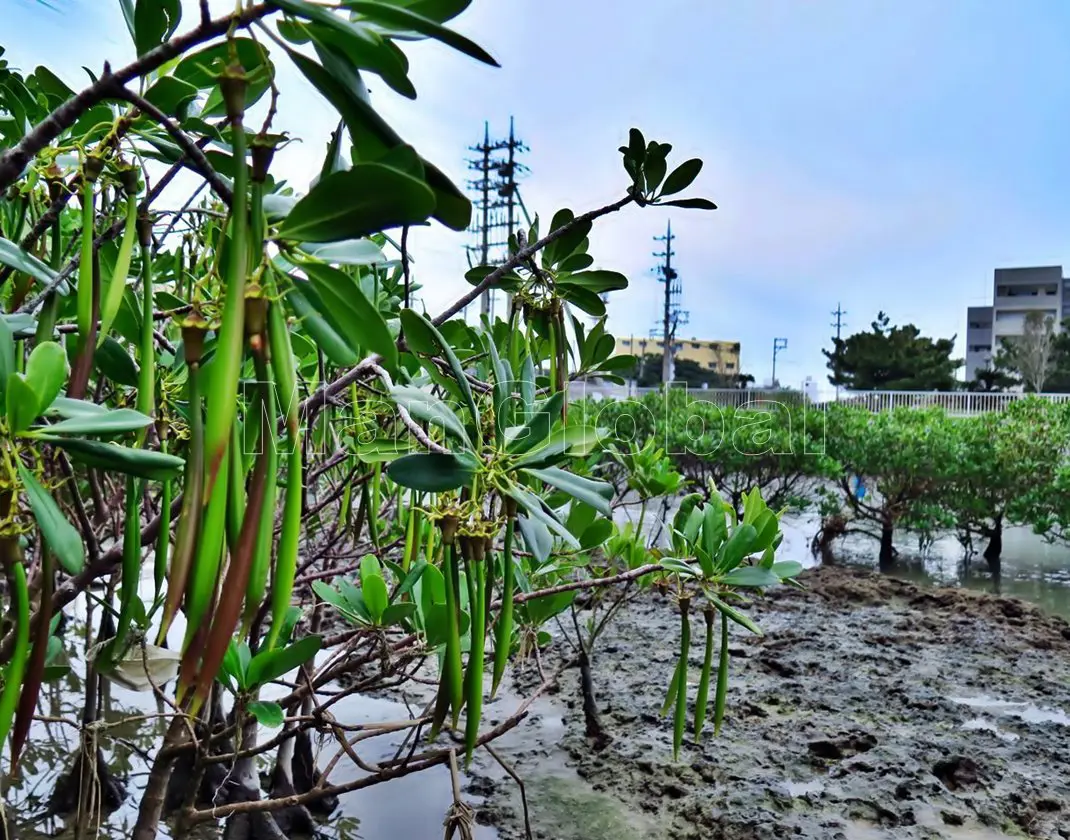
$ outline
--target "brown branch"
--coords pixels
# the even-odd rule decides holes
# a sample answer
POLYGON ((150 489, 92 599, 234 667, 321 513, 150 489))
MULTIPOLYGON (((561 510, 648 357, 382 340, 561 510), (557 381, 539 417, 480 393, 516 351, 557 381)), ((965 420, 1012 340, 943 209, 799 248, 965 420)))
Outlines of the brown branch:
MULTIPOLYGON (((219 198, 228 206, 232 205, 233 193, 231 188, 214 169, 202 150, 179 126, 158 108, 143 97, 119 84, 115 84, 109 95, 126 101, 159 123, 167 132, 181 149, 192 164, 192 168, 205 179, 219 198)), ((239 166, 245 162, 237 162, 239 166)))
POLYGON ((199 25, 186 34, 172 39, 151 50, 133 62, 115 72, 106 64, 98 80, 59 106, 13 147, 0 155, 0 190, 5 189, 21 177, 24 170, 37 155, 77 121, 86 111, 114 94, 115 84, 122 86, 149 73, 201 43, 226 33, 233 27, 241 27, 277 11, 278 7, 268 4, 259 4, 214 20, 202 20, 199 25))

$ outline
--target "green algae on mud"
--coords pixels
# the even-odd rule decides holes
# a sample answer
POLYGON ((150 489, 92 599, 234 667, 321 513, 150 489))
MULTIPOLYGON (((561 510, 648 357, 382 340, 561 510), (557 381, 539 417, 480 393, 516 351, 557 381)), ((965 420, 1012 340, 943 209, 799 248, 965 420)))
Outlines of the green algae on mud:
MULTIPOLYGON (((740 632, 732 641, 728 716, 719 738, 685 739, 680 762, 671 762, 671 722, 657 715, 674 656, 676 616, 671 603, 651 596, 623 611, 594 652, 594 674, 600 709, 613 741, 597 753, 586 742, 576 674, 569 671, 554 699, 564 717, 564 734, 509 751, 519 774, 526 780, 534 837, 558 840, 605 837, 760 840, 792 837, 871 840, 990 840, 1009 837, 1070 838, 1070 783, 1063 763, 1070 752, 1070 729, 1060 715, 1070 711, 1070 624, 1021 601, 958 590, 926 590, 903 581, 853 569, 824 567, 805 573, 806 593, 778 588, 755 611, 766 636, 756 639, 740 632), (1021 708, 1048 710, 1047 715, 1021 715, 1021 708), (991 726, 970 725, 980 714, 991 726)), ((489 799, 480 820, 494 823, 502 838, 523 837, 518 795, 508 777, 475 784, 489 799)), ((702 651, 695 645, 691 662, 697 666, 702 651)))

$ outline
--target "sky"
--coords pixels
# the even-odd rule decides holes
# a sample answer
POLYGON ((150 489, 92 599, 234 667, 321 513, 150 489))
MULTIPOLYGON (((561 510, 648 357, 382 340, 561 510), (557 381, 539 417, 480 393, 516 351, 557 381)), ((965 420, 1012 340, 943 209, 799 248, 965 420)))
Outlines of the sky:
MULTIPOLYGON (((824 349, 830 346, 832 311, 842 304, 846 334, 867 328, 879 311, 937 337, 957 336, 958 354, 965 356, 966 306, 990 304, 994 267, 1070 264, 1070 5, 1063 0, 665 0, 477 0, 451 25, 484 46, 502 65, 494 69, 430 41, 404 45, 419 98, 405 101, 369 75, 372 101, 403 137, 461 185, 468 176, 465 160, 489 119, 492 134, 507 132, 510 115, 530 151, 522 158, 532 171, 520 186, 525 205, 546 219, 563 206, 581 212, 616 200, 628 184, 617 150, 633 126, 674 148, 669 163, 699 156, 706 164, 689 193, 715 200, 717 212, 632 207, 596 223, 590 248, 599 265, 626 273, 632 286, 609 299, 609 329, 618 335, 646 335, 658 319, 662 289, 651 269, 669 220, 689 324, 680 328, 681 337, 740 341, 743 369, 762 381, 770 376, 774 336, 789 341, 776 362, 781 382, 797 386, 807 375, 826 383, 824 349)), ((51 68, 73 87, 85 85, 83 66, 121 65, 134 56, 117 0, 50 0, 57 12, 30 0, 5 0, 5 59, 28 72, 48 54, 51 68)), ((283 151, 272 171, 301 189, 319 169, 326 140, 337 120, 285 60, 279 57, 280 127, 302 140, 283 151)), ((435 226, 412 233, 413 267, 429 311, 437 312, 465 291, 466 235, 435 226)), ((185 28, 194 24, 196 3, 186 0, 185 28)), ((233 0, 211 0, 216 13, 233 7, 233 0)))

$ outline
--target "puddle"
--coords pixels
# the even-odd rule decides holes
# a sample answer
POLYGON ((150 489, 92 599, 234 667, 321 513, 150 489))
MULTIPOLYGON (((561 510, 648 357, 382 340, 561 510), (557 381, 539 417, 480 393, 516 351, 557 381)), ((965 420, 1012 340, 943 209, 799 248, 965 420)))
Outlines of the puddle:
POLYGON ((1070 715, 1061 709, 1043 708, 1031 703, 1003 701, 986 695, 974 697, 948 697, 952 702, 995 715, 1002 715, 1016 718, 1030 724, 1040 724, 1053 723, 1065 726, 1070 726, 1070 715))
POLYGON ((1019 735, 1001 729, 995 722, 982 717, 977 717, 966 721, 961 728, 965 730, 976 731, 986 731, 994 734, 1001 739, 1009 743, 1013 743, 1019 740, 1019 735))
POLYGON ((811 795, 817 795, 823 793, 825 786, 822 781, 815 779, 806 782, 786 781, 782 783, 780 787, 792 798, 799 798, 811 795))

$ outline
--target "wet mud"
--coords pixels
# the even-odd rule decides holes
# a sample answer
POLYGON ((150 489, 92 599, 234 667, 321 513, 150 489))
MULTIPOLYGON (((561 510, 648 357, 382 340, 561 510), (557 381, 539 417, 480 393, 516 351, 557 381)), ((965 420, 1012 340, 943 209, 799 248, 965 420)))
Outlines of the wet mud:
MULTIPOLYGON (((573 670, 503 751, 525 782, 534 837, 554 840, 587 838, 772 840, 776 838, 828 838, 832 840, 1070 838, 1070 625, 1022 601, 960 590, 922 589, 910 583, 854 569, 821 566, 802 575, 807 592, 781 587, 756 604, 753 614, 765 632, 761 638, 733 626, 727 715, 718 737, 708 727, 700 743, 686 737, 679 761, 671 760, 671 720, 658 716, 676 657, 678 617, 670 600, 652 595, 621 613, 593 652, 593 673, 599 708, 612 742, 596 751, 586 737, 578 672, 573 670)), ((523 811, 516 783, 489 768, 472 778, 469 791, 483 799, 477 820, 495 826, 503 839, 524 837, 523 811)), ((701 661, 701 640, 692 646, 688 691, 693 702, 701 661)))

